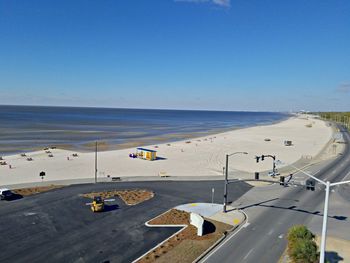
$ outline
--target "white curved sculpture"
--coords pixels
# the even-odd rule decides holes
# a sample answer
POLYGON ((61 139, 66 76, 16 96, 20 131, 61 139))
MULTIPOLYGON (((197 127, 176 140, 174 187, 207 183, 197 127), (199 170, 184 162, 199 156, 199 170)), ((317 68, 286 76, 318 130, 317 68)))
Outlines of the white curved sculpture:
POLYGON ((198 214, 192 212, 190 215, 190 224, 196 227, 197 229, 197 234, 198 236, 202 236, 203 234, 204 219, 198 214))

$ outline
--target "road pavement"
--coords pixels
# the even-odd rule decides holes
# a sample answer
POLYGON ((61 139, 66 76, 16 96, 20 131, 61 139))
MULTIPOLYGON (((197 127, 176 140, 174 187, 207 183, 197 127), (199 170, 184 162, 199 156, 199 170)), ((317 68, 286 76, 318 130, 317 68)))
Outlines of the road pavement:
MULTIPOLYGON (((203 262, 212 263, 239 262, 265 263, 277 262, 284 251, 286 246, 286 238, 287 230, 292 226, 298 224, 308 224, 314 218, 322 219, 324 198, 325 191, 323 186, 317 185, 316 191, 308 191, 303 187, 295 187, 293 186, 285 188, 277 185, 261 188, 254 188, 232 205, 242 209, 248 216, 248 223, 238 231, 231 235, 211 253, 201 261, 203 262)), ((348 175, 350 164, 350 153, 348 145, 350 138, 348 133, 342 130, 345 142, 347 143, 343 154, 327 165, 321 164, 310 168, 310 172, 323 180, 328 180, 331 182, 343 181, 341 180, 348 175)), ((338 214, 329 213, 329 217, 334 221, 340 222, 345 221, 349 222, 350 219, 343 215, 343 210, 337 210, 338 214)), ((335 192, 346 191, 347 187, 341 188, 335 188, 335 192)), ((349 193, 342 193, 343 197, 349 193)))
MULTIPOLYGON (((215 189, 215 194, 214 202, 222 203, 223 181, 179 182, 166 181, 168 182, 126 182, 74 185, 44 193, 12 201, 0 201, 0 224, 1 228, 0 239, 0 262, 119 262, 130 262, 140 256, 177 231, 177 228, 165 228, 159 229, 149 228, 144 225, 145 222, 175 206, 186 203, 197 202, 211 202, 212 187, 215 189), (79 196, 79 194, 113 189, 136 189, 134 188, 148 189, 154 191, 156 197, 135 206, 127 206, 119 199, 109 205, 106 212, 98 213, 92 213, 89 206, 84 205, 91 200, 79 196)), ((229 197, 233 201, 252 188, 247 183, 242 183, 230 186, 232 193, 229 197)))

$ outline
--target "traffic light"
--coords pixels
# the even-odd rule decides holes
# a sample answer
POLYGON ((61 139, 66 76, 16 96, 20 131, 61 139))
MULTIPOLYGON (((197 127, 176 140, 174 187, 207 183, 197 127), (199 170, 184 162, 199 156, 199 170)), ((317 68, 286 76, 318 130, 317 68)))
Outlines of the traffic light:
POLYGON ((264 161, 264 157, 266 156, 262 155, 261 157, 261 161, 264 161))
POLYGON ((260 158, 259 156, 254 157, 256 158, 256 162, 258 163, 260 158))
POLYGON ((315 180, 313 179, 307 179, 306 182, 306 189, 309 190, 314 191, 315 189, 315 180))
POLYGON ((285 186, 285 177, 284 176, 280 176, 280 185, 285 186))
POLYGON ((255 180, 259 180, 259 172, 255 172, 255 180))

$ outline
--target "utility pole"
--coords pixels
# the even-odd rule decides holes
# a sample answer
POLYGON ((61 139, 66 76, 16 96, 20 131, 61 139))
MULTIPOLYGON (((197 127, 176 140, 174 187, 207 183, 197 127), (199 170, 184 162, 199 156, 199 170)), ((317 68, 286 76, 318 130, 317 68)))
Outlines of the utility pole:
POLYGON ((97 183, 97 146, 98 144, 96 140, 95 145, 95 183, 97 183))

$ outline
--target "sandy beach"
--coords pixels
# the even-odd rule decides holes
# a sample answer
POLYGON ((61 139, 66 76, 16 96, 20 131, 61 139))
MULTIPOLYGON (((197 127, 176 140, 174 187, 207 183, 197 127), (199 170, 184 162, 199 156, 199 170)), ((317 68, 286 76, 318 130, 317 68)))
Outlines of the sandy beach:
MULTIPOLYGON (((129 153, 134 153, 136 149, 130 148, 121 150, 98 152, 98 177, 116 176, 121 177, 140 176, 157 176, 161 173, 170 176, 222 176, 222 169, 225 163, 225 154, 244 151, 249 155, 236 155, 230 158, 230 173, 237 171, 244 171, 252 174, 256 171, 266 171, 272 168, 272 159, 268 158, 263 162, 255 163, 255 155, 267 154, 276 155, 278 159, 282 160, 287 163, 294 163, 304 156, 312 157, 317 155, 332 138, 333 130, 324 121, 303 116, 295 116, 276 124, 235 130, 210 136, 169 143, 147 146, 150 149, 156 150, 160 160, 150 161, 129 158, 129 153), (292 141, 293 145, 288 147, 283 144, 286 139, 292 141)), ((36 182, 42 182, 39 173, 43 170, 46 174, 45 181, 91 178, 94 176, 94 153, 78 153, 77 158, 71 155, 76 152, 59 149, 51 149, 53 157, 49 157, 44 150, 28 153, 26 157, 18 155, 3 156, 6 165, 0 165, 0 185, 5 185, 36 182), (28 157, 32 157, 33 161, 27 161, 28 157)))

